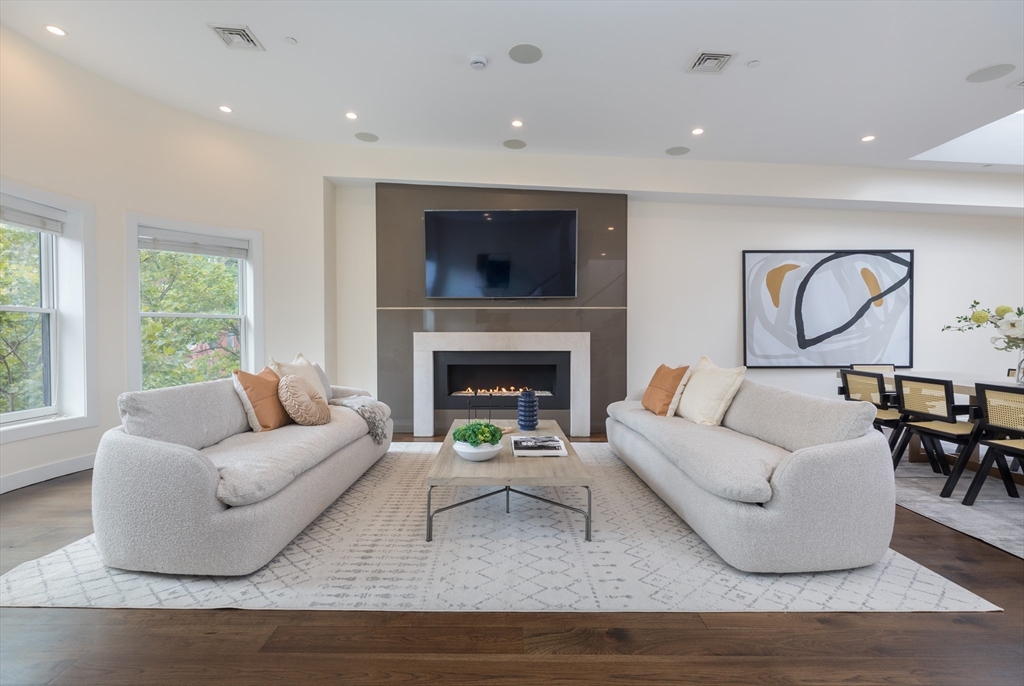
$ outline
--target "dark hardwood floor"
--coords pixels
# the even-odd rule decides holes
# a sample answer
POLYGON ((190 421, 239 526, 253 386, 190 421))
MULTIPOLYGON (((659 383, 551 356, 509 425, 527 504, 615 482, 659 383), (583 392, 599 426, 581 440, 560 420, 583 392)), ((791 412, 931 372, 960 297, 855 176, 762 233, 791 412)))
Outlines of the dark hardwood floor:
MULTIPOLYGON (((0 608, 0 684, 216 684, 231 685, 319 683, 374 684, 554 683, 559 684, 937 684, 987 686, 1024 684, 1024 561, 899 507, 892 548, 1006 609, 999 613, 792 613, 757 614, 747 613, 456 613, 194 610, 125 610, 0 608)), ((0 572, 52 551, 91 532, 90 499, 91 472, 81 472, 0 496, 0 572)))

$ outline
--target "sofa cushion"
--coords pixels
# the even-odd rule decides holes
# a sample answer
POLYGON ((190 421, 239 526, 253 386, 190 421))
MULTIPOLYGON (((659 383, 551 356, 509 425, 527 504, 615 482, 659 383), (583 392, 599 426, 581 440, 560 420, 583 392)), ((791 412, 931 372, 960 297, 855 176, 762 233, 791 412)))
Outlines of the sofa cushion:
POLYGON ((642 404, 648 410, 659 416, 669 416, 674 415, 685 386, 686 376, 689 370, 689 366, 681 366, 677 368, 672 368, 662 364, 656 371, 642 398, 642 404))
POLYGON ((791 451, 808 447, 858 438, 873 430, 875 407, 869 403, 816 397, 788 390, 744 380, 722 422, 723 426, 791 451))
POLYGON ((278 392, 281 379, 270 367, 266 367, 256 375, 239 370, 233 372, 232 379, 236 392, 246 413, 251 429, 255 432, 269 431, 291 423, 292 419, 279 398, 278 392))
POLYGON ((744 377, 745 367, 729 368, 719 368, 706 356, 702 356, 698 363, 691 369, 688 380, 678 404, 676 414, 700 425, 719 426, 744 377))
POLYGON ((231 436, 250 430, 245 411, 236 393, 231 379, 213 381, 159 389, 123 393, 118 398, 118 410, 125 432, 128 434, 200 449, 216 444, 231 436))
POLYGON ((786 450, 720 426, 699 425, 679 417, 659 417, 645 410, 640 402, 623 401, 609 405, 608 412, 612 418, 645 437, 682 471, 705 490, 730 500, 752 503, 764 503, 770 501, 772 494, 770 480, 775 469, 790 453, 786 450))
MULTIPOLYGON (((282 489, 298 476, 342 448, 368 433, 367 423, 357 414, 348 408, 331 406, 331 422, 317 426, 306 426, 291 424, 269 432, 237 434, 201 451, 219 471, 220 479, 217 490, 217 498, 229 506, 243 506, 264 500, 282 489)), ((385 413, 390 416, 390 407, 385 413)))

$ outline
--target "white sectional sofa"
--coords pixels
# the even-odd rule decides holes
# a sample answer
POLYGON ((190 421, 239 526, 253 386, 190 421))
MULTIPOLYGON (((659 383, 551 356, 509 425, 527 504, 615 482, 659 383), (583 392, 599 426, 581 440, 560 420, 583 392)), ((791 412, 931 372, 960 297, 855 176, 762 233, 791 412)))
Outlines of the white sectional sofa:
MULTIPOLYGON (((253 433, 230 379, 164 389, 123 394, 118 402, 123 425, 104 433, 97 451, 93 479, 93 519, 97 542, 105 564, 122 569, 185 575, 245 575, 265 565, 388 450, 394 428, 387 408, 387 438, 381 446, 372 441, 365 420, 350 408, 331 406, 331 422, 320 426, 289 425, 267 432, 253 433)), ((367 394, 360 390, 331 386, 335 397, 367 394)))
POLYGON ((744 380, 720 426, 702 426, 677 416, 660 417, 644 409, 639 401, 642 392, 609 406, 606 425, 610 447, 729 564, 743 571, 780 573, 837 570, 874 564, 884 557, 891 539, 895 510, 895 485, 891 459, 886 439, 871 425, 876 412, 873 405, 813 397, 744 380))

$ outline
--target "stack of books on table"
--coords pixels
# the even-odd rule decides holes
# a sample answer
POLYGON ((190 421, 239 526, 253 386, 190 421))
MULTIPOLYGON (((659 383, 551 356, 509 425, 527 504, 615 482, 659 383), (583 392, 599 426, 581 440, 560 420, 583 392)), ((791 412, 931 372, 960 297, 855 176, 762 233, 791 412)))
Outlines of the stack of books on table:
POLYGON ((517 457, 546 457, 567 456, 567 451, 561 439, 555 436, 512 436, 513 455, 517 457))

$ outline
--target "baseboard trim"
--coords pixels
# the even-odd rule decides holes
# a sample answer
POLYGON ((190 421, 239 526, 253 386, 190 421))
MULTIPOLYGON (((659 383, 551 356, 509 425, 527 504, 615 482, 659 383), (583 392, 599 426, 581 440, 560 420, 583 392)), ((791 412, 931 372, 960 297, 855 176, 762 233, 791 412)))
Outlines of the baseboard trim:
POLYGON ((64 460, 49 464, 36 467, 0 477, 0 494, 69 474, 94 468, 95 454, 89 454, 64 460))

